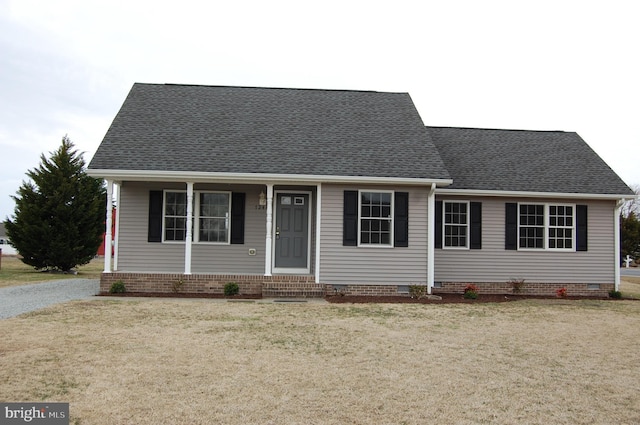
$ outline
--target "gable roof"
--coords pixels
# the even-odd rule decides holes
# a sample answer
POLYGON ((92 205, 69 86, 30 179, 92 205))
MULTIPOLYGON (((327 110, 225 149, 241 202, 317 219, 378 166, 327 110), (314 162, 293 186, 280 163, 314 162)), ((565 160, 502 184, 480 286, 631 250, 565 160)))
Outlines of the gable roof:
POLYGON ((97 175, 106 170, 119 171, 210 173, 335 176, 446 180, 450 184, 450 177, 408 93, 391 93, 356 91, 286 89, 235 87, 144 84, 135 83, 89 165, 90 174, 97 175))
POLYGON ((571 193, 628 195, 634 193, 617 175, 584 141, 579 135, 573 132, 551 131, 531 131, 465 128, 428 127, 429 133, 454 181, 447 189, 488 190, 497 191, 571 193))

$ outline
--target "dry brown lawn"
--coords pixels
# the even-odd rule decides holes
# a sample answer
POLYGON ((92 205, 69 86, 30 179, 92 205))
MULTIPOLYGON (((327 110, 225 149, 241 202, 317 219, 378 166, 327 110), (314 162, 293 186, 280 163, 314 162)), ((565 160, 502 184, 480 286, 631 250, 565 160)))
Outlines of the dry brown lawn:
POLYGON ((639 424, 640 418, 640 301, 590 301, 544 300, 491 304, 423 305, 363 304, 359 305, 244 303, 207 300, 97 300, 74 302, 0 321, 0 401, 57 401, 70 403, 71 424, 539 424, 639 424))
POLYGON ((623 276, 621 279, 620 289, 623 295, 627 297, 640 298, 640 277, 628 276, 623 276))
POLYGON ((17 256, 2 256, 0 260, 0 288, 4 287, 35 283, 61 279, 80 278, 99 279, 100 275, 104 268, 104 258, 97 258, 93 260, 88 264, 79 267, 76 275, 69 274, 42 272, 34 269, 34 268, 25 264, 17 256))

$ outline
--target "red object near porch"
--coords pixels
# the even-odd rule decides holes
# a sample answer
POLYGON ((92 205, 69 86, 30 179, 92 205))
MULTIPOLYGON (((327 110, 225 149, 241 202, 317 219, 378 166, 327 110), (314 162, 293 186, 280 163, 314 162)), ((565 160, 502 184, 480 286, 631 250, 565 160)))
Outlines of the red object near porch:
MULTIPOLYGON (((116 209, 115 206, 112 210, 112 219, 111 232, 112 236, 111 247, 111 255, 115 254, 114 253, 114 246, 113 242, 115 239, 115 233, 116 225, 115 227, 116 219, 116 209)), ((97 253, 96 255, 100 256, 104 256, 105 254, 105 242, 106 232, 104 232, 102 238, 102 242, 98 249, 97 253)))

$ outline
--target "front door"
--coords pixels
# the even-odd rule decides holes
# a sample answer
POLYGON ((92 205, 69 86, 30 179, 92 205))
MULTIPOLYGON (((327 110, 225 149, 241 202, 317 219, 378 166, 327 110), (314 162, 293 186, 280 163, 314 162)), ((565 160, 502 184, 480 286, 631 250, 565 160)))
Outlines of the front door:
POLYGON ((309 228, 309 194, 281 193, 277 193, 276 197, 276 201, 274 265, 275 268, 308 270, 309 228))

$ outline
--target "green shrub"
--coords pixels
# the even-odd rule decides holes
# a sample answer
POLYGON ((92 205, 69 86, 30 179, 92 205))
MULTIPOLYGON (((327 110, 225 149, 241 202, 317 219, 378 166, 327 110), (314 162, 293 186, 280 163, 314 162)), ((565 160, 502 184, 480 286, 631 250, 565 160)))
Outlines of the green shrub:
POLYGON ((622 295, 620 291, 612 290, 608 292, 610 298, 617 299, 621 299, 622 297, 622 295))
POLYGON ((466 291, 463 296, 466 299, 477 299, 478 297, 478 293, 474 291, 466 291))
POLYGON ((230 296, 237 295, 239 292, 239 285, 234 282, 230 282, 224 285, 224 295, 226 296, 230 296))
POLYGON ((175 294, 176 293, 180 292, 183 287, 184 283, 185 282, 181 279, 177 279, 179 280, 172 282, 172 290, 175 294))
POLYGON ((519 278, 511 278, 508 282, 512 287, 513 293, 520 293, 522 290, 524 285, 525 279, 519 278))
POLYGON ((126 288, 124 283, 122 280, 118 280, 111 285, 109 292, 110 293, 114 294, 115 293, 124 293, 126 292, 126 288))
POLYGON ((409 293, 411 298, 416 299, 420 299, 425 297, 427 293, 427 289, 426 286, 420 285, 410 285, 409 288, 409 293))
POLYGON ((474 284, 468 284, 465 288, 463 297, 466 299, 477 299, 479 290, 478 286, 474 284))

